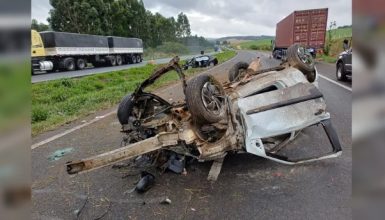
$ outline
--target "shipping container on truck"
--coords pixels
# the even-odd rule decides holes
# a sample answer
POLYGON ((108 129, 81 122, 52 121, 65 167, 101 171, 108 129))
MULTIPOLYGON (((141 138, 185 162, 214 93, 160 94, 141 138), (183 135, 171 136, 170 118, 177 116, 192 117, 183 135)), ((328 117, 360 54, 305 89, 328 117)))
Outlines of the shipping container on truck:
POLYGON ((328 8, 323 8, 319 9, 315 9, 307 10, 295 11, 277 23, 276 28, 276 37, 274 42, 273 51, 273 56, 278 59, 286 53, 286 49, 292 44, 299 43, 314 51, 315 52, 320 50, 324 47, 325 41, 327 24, 328 16, 328 8))
POLYGON ((88 63, 91 63, 94 67, 105 66, 111 66, 142 62, 143 48, 142 40, 137 38, 127 38, 121 37, 92 35, 50 31, 48 32, 37 32, 32 29, 31 36, 31 53, 32 73, 39 71, 46 71, 50 72, 60 70, 69 71, 78 69, 79 70, 86 68, 88 63))

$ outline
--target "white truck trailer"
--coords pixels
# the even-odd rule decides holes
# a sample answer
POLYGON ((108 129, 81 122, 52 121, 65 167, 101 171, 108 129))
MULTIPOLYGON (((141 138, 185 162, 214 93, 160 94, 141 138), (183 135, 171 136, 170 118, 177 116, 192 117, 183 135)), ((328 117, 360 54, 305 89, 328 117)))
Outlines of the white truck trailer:
POLYGON ((110 36, 103 36, 50 31, 46 32, 37 32, 32 29, 31 38, 32 46, 31 50, 32 64, 32 73, 39 71, 46 71, 51 72, 58 71, 68 71, 85 69, 90 62, 94 67, 122 65, 142 62, 143 52, 143 44, 141 39, 135 38, 129 38, 110 36))

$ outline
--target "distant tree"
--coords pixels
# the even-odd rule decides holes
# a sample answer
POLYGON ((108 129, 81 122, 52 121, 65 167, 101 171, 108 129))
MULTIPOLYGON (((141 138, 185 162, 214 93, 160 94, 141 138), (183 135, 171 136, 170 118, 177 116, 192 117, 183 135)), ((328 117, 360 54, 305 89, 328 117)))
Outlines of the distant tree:
POLYGON ((126 37, 137 37, 143 40, 145 47, 150 47, 154 48, 166 42, 176 42, 193 47, 192 45, 205 46, 209 45, 205 39, 197 36, 191 38, 191 30, 188 18, 183 12, 179 13, 176 18, 173 17, 167 18, 159 13, 154 14, 150 11, 146 10, 142 0, 49 0, 52 7, 50 11, 50 16, 47 20, 54 31, 102 35, 110 35, 126 37))
POLYGON ((182 12, 178 14, 176 24, 176 36, 179 37, 187 37, 191 35, 191 31, 189 21, 186 15, 182 12))
POLYGON ((49 25, 42 23, 37 23, 39 22, 35 19, 33 19, 32 18, 31 29, 35 30, 39 32, 44 31, 46 31, 50 29, 49 26, 49 25))

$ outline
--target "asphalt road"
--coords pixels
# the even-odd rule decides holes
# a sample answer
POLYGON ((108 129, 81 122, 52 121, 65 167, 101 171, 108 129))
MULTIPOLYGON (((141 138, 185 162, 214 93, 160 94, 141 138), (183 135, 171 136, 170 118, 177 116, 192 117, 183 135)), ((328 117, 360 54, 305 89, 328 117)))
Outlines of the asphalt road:
MULTIPOLYGON (((71 177, 66 174, 64 165, 66 161, 83 158, 118 148, 121 140, 120 126, 114 113, 102 118, 98 121, 69 134, 36 148, 32 152, 33 203, 32 218, 37 219, 75 219, 80 209, 79 219, 94 219, 106 213, 103 219, 351 219, 351 171, 352 167, 351 134, 351 91, 323 78, 319 78, 319 86, 325 97, 334 126, 338 133, 343 149, 342 157, 302 165, 290 166, 284 165, 248 154, 234 154, 226 156, 221 173, 217 181, 211 185, 206 179, 212 162, 192 164, 187 170, 188 174, 184 176, 168 172, 161 175, 157 174, 156 185, 144 194, 129 193, 138 179, 138 169, 128 168, 118 170, 107 167, 91 172, 71 177), (68 149, 69 153, 61 157, 51 158, 55 151, 68 149), (158 204, 166 195, 173 202, 169 205, 158 204)), ((326 151, 329 146, 326 136, 322 133, 320 126, 303 131, 296 141, 287 147, 288 154, 300 156, 304 153, 314 153, 313 148, 317 151, 326 151)), ((247 51, 241 51, 234 59, 206 71, 221 80, 226 78, 227 70, 237 61, 249 61, 257 56, 263 57, 262 63, 265 67, 278 64, 276 60, 267 58, 265 54, 247 51)), ((59 129, 33 138, 34 144, 55 134, 59 134, 69 128, 83 123, 112 110, 110 109, 80 120, 59 129)), ((156 92, 168 99, 178 99, 182 94, 178 84, 156 92)), ((318 70, 323 76, 333 78, 334 69, 329 64, 317 64, 318 70)))
MULTIPOLYGON (((133 68, 136 67, 140 67, 145 65, 149 62, 145 60, 141 63, 134 64, 130 64, 119 66, 106 67, 94 68, 89 68, 82 70, 72 71, 60 72, 50 73, 42 72, 35 75, 32 75, 31 80, 32 83, 36 83, 41 82, 53 80, 65 78, 70 78, 79 77, 96 74, 114 71, 133 68)), ((171 58, 164 58, 162 59, 158 59, 154 60, 156 64, 161 64, 169 62, 171 58)), ((180 57, 181 60, 187 59, 193 57, 193 55, 185 55, 180 57)), ((209 54, 215 54, 213 53, 206 53, 209 54)))

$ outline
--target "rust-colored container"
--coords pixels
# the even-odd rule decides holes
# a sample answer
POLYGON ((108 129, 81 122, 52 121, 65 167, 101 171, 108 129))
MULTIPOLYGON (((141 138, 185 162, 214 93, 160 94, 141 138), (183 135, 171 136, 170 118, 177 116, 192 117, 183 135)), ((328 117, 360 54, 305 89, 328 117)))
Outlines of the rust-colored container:
POLYGON ((275 48, 287 48, 291 45, 295 43, 300 43, 309 47, 316 48, 316 49, 324 47, 326 31, 328 15, 328 8, 321 9, 313 9, 309 10, 295 11, 276 24, 276 31, 275 48))

